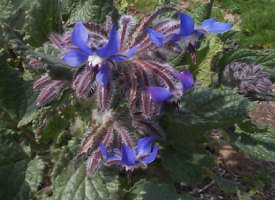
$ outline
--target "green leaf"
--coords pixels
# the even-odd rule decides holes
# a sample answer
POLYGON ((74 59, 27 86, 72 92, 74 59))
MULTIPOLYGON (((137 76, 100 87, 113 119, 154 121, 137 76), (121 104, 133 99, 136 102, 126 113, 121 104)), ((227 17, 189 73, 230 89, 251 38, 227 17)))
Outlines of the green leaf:
POLYGON ((213 72, 211 70, 211 65, 216 55, 223 49, 223 45, 220 39, 216 36, 210 36, 208 41, 206 42, 208 43, 204 48, 200 48, 197 53, 198 59, 198 64, 191 66, 191 71, 195 73, 197 82, 202 83, 207 86, 208 84, 209 86, 212 81, 213 72))
POLYGON ((42 44, 46 41, 48 40, 48 36, 50 32, 56 32, 61 30, 61 22, 60 9, 59 1, 57 0, 37 0, 31 2, 29 10, 25 11, 26 12, 25 19, 25 24, 23 28, 23 31, 25 36, 25 40, 31 44, 35 46, 38 46, 42 44))
POLYGON ((27 110, 29 111, 33 109, 33 107, 31 108, 27 106, 33 105, 34 98, 32 92, 32 83, 29 81, 24 81, 21 76, 19 71, 16 69, 10 66, 5 62, 5 58, 1 56, 1 60, 0 62, 1 66, 0 71, 0 97, 1 95, 0 104, 0 110, 7 113, 13 120, 17 120, 19 119, 24 115, 27 110))
POLYGON ((275 162, 275 130, 269 127, 265 129, 257 129, 248 131, 240 129, 238 126, 236 130, 234 133, 230 133, 229 135, 232 143, 239 151, 250 154, 252 156, 257 159, 263 159, 261 160, 271 161, 275 162))
POLYGON ((113 1, 111 0, 82 0, 76 4, 76 7, 72 10, 71 15, 67 23, 75 23, 75 22, 80 20, 85 22, 89 22, 100 23, 104 22, 106 15, 107 15, 112 12, 113 16, 117 15, 117 11, 115 9, 113 5, 113 1))
POLYGON ((161 183, 157 180, 151 180, 141 179, 140 181, 136 182, 134 186, 130 189, 130 193, 131 193, 129 200, 179 200, 193 200, 193 198, 189 196, 185 195, 178 194, 172 186, 172 185, 164 183, 161 183))
POLYGON ((29 162, 26 171, 26 180, 28 183, 30 187, 30 189, 34 194, 38 189, 38 188, 42 182, 43 176, 43 171, 45 167, 45 165, 42 159, 38 156, 37 155, 34 159, 29 162))
MULTIPOLYGON (((7 139, 0 138, 0 189, 1 187, 0 194, 0 199, 19 200, 28 200, 30 196, 30 188, 29 183, 25 179, 25 172, 28 166, 28 157, 19 144, 13 142, 7 141, 7 139)), ((2 131, 1 134, 2 136, 2 131)))
POLYGON ((192 15, 195 20, 197 23, 201 23, 203 20, 208 19, 211 15, 213 4, 214 1, 212 0, 208 3, 201 3, 200 6, 193 11, 194 14, 192 15))
POLYGON ((84 164, 80 166, 76 170, 73 165, 68 166, 68 168, 63 171, 63 173, 58 176, 55 180, 53 186, 53 195, 52 199, 55 200, 116 200, 120 200, 119 184, 117 175, 112 175, 105 173, 101 172, 93 176, 88 176, 86 173, 86 168, 84 164))
POLYGON ((181 104, 179 105, 182 111, 182 112, 175 114, 174 120, 182 123, 191 128, 195 128, 195 129, 200 127, 205 130, 209 130, 213 128, 220 128, 229 126, 242 120, 248 118, 248 113, 251 109, 253 104, 252 104, 245 98, 241 96, 234 90, 227 88, 216 89, 212 89, 201 87, 195 87, 183 95, 181 104))

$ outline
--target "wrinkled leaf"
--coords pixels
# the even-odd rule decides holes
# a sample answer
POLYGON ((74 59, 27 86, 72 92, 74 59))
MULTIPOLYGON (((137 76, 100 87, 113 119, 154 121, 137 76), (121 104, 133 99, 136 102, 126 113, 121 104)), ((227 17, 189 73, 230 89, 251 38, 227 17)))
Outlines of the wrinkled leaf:
POLYGON ((54 187, 53 192, 53 200, 116 200, 120 200, 119 186, 118 177, 117 175, 108 175, 101 172, 93 176, 88 176, 86 173, 86 168, 83 164, 77 168, 71 165, 61 174, 55 179, 53 187, 54 187))

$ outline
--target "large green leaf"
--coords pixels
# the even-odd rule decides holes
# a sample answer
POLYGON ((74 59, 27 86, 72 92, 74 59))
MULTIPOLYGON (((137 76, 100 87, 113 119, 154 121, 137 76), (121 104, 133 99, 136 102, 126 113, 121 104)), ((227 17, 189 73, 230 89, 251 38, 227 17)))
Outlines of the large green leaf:
POLYGON ((253 104, 245 98, 241 96, 234 90, 227 88, 215 89, 211 89, 202 87, 198 87, 190 90, 183 95, 181 104, 180 105, 182 112, 178 113, 175 113, 176 117, 174 117, 175 121, 178 121, 182 123, 187 127, 193 128, 195 129, 200 127, 205 130, 209 130, 213 128, 220 128, 229 126, 242 120, 248 118, 248 113, 252 107, 253 104))
POLYGON ((28 156, 24 151, 21 146, 21 145, 14 142, 7 141, 6 139, 1 138, 0 141, 0 199, 19 200, 29 200, 34 194, 37 190, 42 181, 42 177, 44 166, 43 162, 38 156, 29 162, 30 158, 28 156))
POLYGON ((52 199, 55 200, 120 200, 119 184, 117 175, 109 175, 101 172, 93 176, 88 176, 86 173, 86 168, 83 163, 80 167, 76 168, 72 165, 68 166, 66 170, 55 179, 53 187, 53 195, 52 199))
POLYGON ((185 195, 178 194, 172 186, 168 184, 159 182, 157 179, 153 180, 150 180, 142 179, 136 183, 135 184, 130 190, 130 194, 131 193, 127 199, 132 200, 193 200, 193 198, 189 196, 185 195))

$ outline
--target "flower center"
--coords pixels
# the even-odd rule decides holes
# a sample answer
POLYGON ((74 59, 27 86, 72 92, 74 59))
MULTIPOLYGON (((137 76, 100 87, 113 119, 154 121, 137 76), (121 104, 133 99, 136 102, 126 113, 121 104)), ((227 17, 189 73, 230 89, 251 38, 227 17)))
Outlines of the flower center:
POLYGON ((94 66, 102 64, 104 60, 100 57, 98 55, 94 54, 95 55, 90 55, 88 58, 88 64, 94 66))

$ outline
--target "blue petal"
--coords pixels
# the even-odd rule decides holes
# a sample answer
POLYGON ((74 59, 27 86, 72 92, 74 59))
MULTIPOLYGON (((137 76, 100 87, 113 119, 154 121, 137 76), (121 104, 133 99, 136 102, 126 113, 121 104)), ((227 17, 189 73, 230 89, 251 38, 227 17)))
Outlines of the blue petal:
POLYGON ((176 73, 177 78, 180 80, 183 86, 183 91, 185 91, 192 87, 193 87, 194 82, 192 74, 189 70, 185 69, 184 72, 178 73, 176 73))
POLYGON ((115 26, 113 25, 112 29, 110 31, 109 36, 109 40, 107 44, 103 47, 97 51, 97 53, 100 57, 104 58, 112 56, 118 53, 119 53, 120 49, 120 43, 117 31, 115 26))
POLYGON ((105 146, 101 143, 100 142, 99 148, 102 154, 104 159, 108 159, 106 158, 110 157, 110 155, 107 150, 105 146))
POLYGON ((92 54, 92 50, 88 47, 88 32, 86 28, 85 27, 82 22, 77 22, 75 25, 75 26, 72 33, 71 40, 72 44, 78 47, 83 51, 88 54, 92 54))
POLYGON ((104 159, 106 159, 108 161, 121 160, 121 156, 120 156, 116 154, 117 155, 112 155, 109 153, 108 152, 105 146, 101 143, 99 146, 99 148, 102 154, 104 159))
POLYGON ((153 30, 154 29, 147 28, 146 31, 148 34, 150 39, 154 44, 158 46, 162 46, 163 44, 164 35, 163 34, 153 30))
POLYGON ((126 60, 133 56, 137 50, 139 46, 140 45, 135 45, 135 46, 128 50, 125 54, 121 56, 121 55, 111 57, 110 59, 117 62, 121 62, 126 60))
POLYGON ((99 84, 104 87, 106 87, 109 81, 109 68, 107 63, 105 63, 107 62, 103 63, 99 70, 99 71, 96 76, 96 79, 99 84))
POLYGON ((71 49, 70 51, 66 53, 62 59, 63 62, 70 66, 79 66, 83 64, 88 58, 89 55, 88 55, 84 52, 78 49, 71 49))
POLYGON ((180 40, 181 39, 181 35, 179 34, 175 34, 168 40, 171 41, 176 42, 180 40))
POLYGON ((155 145, 153 150, 151 154, 147 157, 144 159, 143 160, 144 163, 149 164, 155 160, 157 156, 159 147, 157 146, 159 145, 155 145))
POLYGON ((136 52, 139 47, 139 45, 136 45, 134 46, 128 50, 126 54, 123 55, 127 57, 128 57, 128 58, 133 56, 136 52))
POLYGON ((159 104, 163 102, 164 101, 168 100, 173 97, 173 95, 170 91, 165 88, 159 87, 147 87, 147 89, 149 92, 151 96, 151 97, 156 104, 159 104))
POLYGON ((136 161, 136 156, 134 151, 129 147, 124 144, 122 144, 122 164, 129 165, 127 166, 131 166, 135 165, 136 161))
POLYGON ((184 35, 182 36, 187 36, 191 34, 194 30, 194 23, 193 19, 189 15, 182 13, 180 15, 180 30, 179 34, 184 35))
POLYGON ((205 20, 199 25, 202 27, 206 27, 211 25, 217 21, 213 18, 210 18, 205 20))
POLYGON ((201 25, 201 27, 209 32, 216 33, 222 33, 226 32, 231 29, 233 25, 231 24, 221 22, 217 22, 215 19, 211 18, 210 19, 204 20, 201 25))
POLYGON ((142 156, 146 155, 150 153, 152 149, 152 144, 153 140, 157 137, 155 136, 150 136, 152 137, 147 137, 139 139, 137 143, 137 152, 138 156, 142 156))

